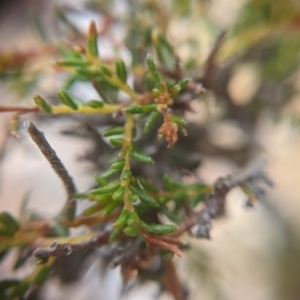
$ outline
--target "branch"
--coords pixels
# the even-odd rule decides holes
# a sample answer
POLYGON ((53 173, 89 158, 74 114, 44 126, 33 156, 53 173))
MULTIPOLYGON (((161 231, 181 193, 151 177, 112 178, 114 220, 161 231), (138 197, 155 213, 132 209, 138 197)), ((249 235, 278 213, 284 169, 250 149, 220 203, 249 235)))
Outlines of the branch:
POLYGON ((40 112, 40 109, 37 107, 30 107, 12 106, 0 106, 0 112, 15 112, 23 114, 27 113, 36 112, 40 112))
POLYGON ((50 243, 49 247, 36 249, 33 253, 34 256, 41 259, 50 258, 48 257, 54 256, 59 257, 57 256, 69 255, 74 251, 78 251, 83 250, 83 251, 99 247, 107 243, 109 238, 110 232, 106 231, 100 233, 91 239, 90 240, 78 243, 69 243, 59 244, 56 242, 50 243))
POLYGON ((209 86, 216 66, 215 63, 215 59, 217 54, 219 50, 222 45, 226 32, 227 31, 221 31, 216 40, 209 54, 205 64, 204 71, 202 78, 200 80, 205 88, 209 88, 211 86, 209 86))
POLYGON ((33 141, 35 142, 56 173, 61 179, 67 192, 67 201, 65 209, 67 214, 70 219, 73 219, 75 208, 75 201, 73 197, 76 190, 73 180, 59 158, 57 156, 55 151, 51 147, 45 137, 43 133, 38 130, 32 122, 29 126, 28 131, 33 141))
POLYGON ((163 276, 163 283, 165 287, 166 290, 173 296, 174 300, 184 300, 185 298, 183 288, 176 271, 176 267, 174 266, 174 262, 171 260, 163 260, 164 275, 163 276))
MULTIPOLYGON (((216 218, 220 216, 224 213, 225 209, 225 199, 227 194, 232 188, 246 184, 257 185, 260 181, 271 187, 273 184, 268 177, 262 170, 262 165, 257 165, 249 168, 242 172, 238 173, 234 175, 229 175, 225 177, 218 179, 214 186, 213 192, 209 193, 205 201, 205 208, 199 213, 198 217, 199 217, 198 221, 199 227, 196 234, 196 236, 210 239, 211 220, 216 218)), ((261 188, 257 189, 261 191, 261 188)))
POLYGON ((260 197, 263 192, 262 188, 257 184, 262 182, 271 187, 273 184, 267 175, 263 172, 261 164, 257 164, 243 171, 233 175, 228 175, 228 176, 219 178, 216 182, 213 189, 207 196, 205 200, 205 207, 200 212, 196 213, 191 212, 187 219, 182 223, 178 230, 170 235, 173 237, 178 237, 189 230, 194 236, 202 238, 210 239, 211 220, 219 217, 225 212, 225 206, 226 196, 231 189, 238 186, 243 188, 245 184, 250 187, 255 195, 260 197))

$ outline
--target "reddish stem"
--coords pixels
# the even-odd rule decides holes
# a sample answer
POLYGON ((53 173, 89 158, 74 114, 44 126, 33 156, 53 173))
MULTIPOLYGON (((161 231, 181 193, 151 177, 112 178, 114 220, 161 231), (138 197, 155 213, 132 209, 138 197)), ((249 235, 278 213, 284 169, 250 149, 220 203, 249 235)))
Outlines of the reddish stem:
POLYGON ((3 112, 14 112, 22 114, 34 112, 40 112, 40 109, 37 107, 30 107, 12 106, 0 106, 0 113, 3 112))

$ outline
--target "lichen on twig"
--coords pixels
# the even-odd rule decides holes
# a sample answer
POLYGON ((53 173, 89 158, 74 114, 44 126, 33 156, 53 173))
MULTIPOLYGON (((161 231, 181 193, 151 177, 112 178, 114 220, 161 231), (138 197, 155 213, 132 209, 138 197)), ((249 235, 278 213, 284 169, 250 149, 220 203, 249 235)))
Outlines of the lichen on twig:
POLYGON ((36 144, 50 164, 58 176, 59 176, 63 183, 67 193, 67 202, 65 207, 65 211, 71 220, 74 216, 75 204, 74 195, 76 191, 75 185, 72 178, 55 152, 46 139, 43 133, 38 130, 34 124, 31 121, 28 127, 28 131, 32 139, 36 144))
POLYGON ((34 251, 33 254, 36 258, 41 259, 46 259, 52 256, 59 257, 57 256, 69 255, 74 251, 93 249, 94 248, 99 247, 107 243, 110 233, 109 231, 104 231, 91 238, 90 240, 77 243, 66 243, 60 244, 54 241, 48 247, 44 248, 39 248, 34 251))
MULTIPOLYGON (((251 185, 254 193, 261 192, 262 190, 260 187, 256 188, 259 183, 264 183, 269 186, 273 186, 272 182, 263 170, 261 164, 257 164, 251 166, 243 171, 237 173, 232 175, 228 175, 224 177, 219 178, 216 182, 212 191, 206 196, 205 202, 205 207, 201 211, 196 214, 196 218, 193 217, 190 223, 189 221, 188 227, 191 228, 197 223, 196 229, 192 232, 198 237, 205 238, 210 238, 211 220, 217 218, 223 214, 225 210, 225 203, 226 197, 229 191, 233 188, 238 186, 242 187, 245 185, 251 185)), ((258 193, 257 198, 261 196, 258 193)))

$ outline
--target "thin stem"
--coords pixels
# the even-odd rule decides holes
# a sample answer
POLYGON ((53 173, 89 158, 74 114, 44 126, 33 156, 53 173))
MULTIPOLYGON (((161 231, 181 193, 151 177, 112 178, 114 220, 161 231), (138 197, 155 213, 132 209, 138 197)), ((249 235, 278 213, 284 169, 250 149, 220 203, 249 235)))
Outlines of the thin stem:
MULTIPOLYGON (((126 152, 124 159, 125 159, 125 164, 123 168, 123 173, 126 171, 130 171, 130 151, 132 147, 133 132, 134 126, 134 119, 133 115, 127 114, 126 117, 125 129, 124 136, 124 141, 123 148, 125 147, 129 147, 129 148, 126 152)), ((130 178, 129 178, 125 180, 123 179, 121 180, 121 184, 125 187, 124 198, 124 205, 125 209, 133 213, 134 209, 134 208, 128 197, 130 191, 129 186, 130 182, 130 178)))
POLYGON ((68 255, 72 253, 74 251, 85 250, 95 248, 103 245, 107 243, 109 238, 110 232, 106 231, 104 231, 91 238, 87 240, 82 240, 78 242, 74 243, 61 243, 54 241, 47 247, 45 248, 40 248, 36 249, 33 253, 34 256, 38 258, 47 258, 52 256, 56 256, 68 255))
POLYGON ((89 226, 97 224, 106 222, 113 219, 117 216, 118 216, 120 212, 119 210, 116 210, 110 214, 104 217, 102 213, 98 213, 88 217, 84 216, 77 216, 73 221, 63 220, 62 221, 63 224, 68 227, 77 227, 83 225, 87 225, 89 226))
POLYGON ((96 113, 105 114, 111 114, 117 111, 120 107, 120 105, 114 105, 104 104, 103 106, 98 108, 94 108, 86 106, 79 106, 77 110, 73 110, 73 109, 67 106, 63 105, 53 106, 52 109, 52 114, 66 114, 73 113, 92 114, 96 113))
POLYGON ((163 278, 163 283, 167 291, 173 296, 174 300, 183 300, 185 299, 182 285, 179 279, 177 274, 176 269, 172 260, 163 260, 162 264, 163 264, 164 273, 163 278))
POLYGON ((21 236, 13 237, 1 237, 0 240, 0 252, 4 250, 10 249, 10 248, 33 244, 35 241, 36 237, 20 235, 21 236))
MULTIPOLYGON (((120 105, 116 105, 104 104, 103 106, 98 108, 94 108, 86 106, 79 106, 77 110, 73 110, 73 109, 67 106, 63 105, 52 106, 52 114, 72 114, 76 113, 87 114, 92 114, 96 113, 105 114, 111 114, 117 111, 120 107, 120 105)), ((0 113, 3 112, 14 112, 23 114, 27 113, 36 112, 42 112, 40 108, 38 107, 31 107, 9 106, 0 106, 0 113)))
POLYGON ((29 107, 13 106, 0 106, 0 112, 10 112, 25 113, 38 112, 41 110, 37 107, 29 107))
MULTIPOLYGON (((98 67, 102 66, 107 68, 108 69, 112 72, 114 72, 113 67, 109 64, 103 62, 100 58, 94 57, 87 53, 86 54, 86 58, 90 61, 92 65, 88 70, 93 72, 102 76, 108 81, 110 82, 118 88, 128 94, 132 99, 136 99, 138 95, 127 83, 122 81, 120 78, 113 74, 110 76, 106 75, 101 72, 99 72, 98 67)), ((73 70, 73 72, 77 73, 76 69, 72 67, 63 67, 63 69, 69 71, 73 70)))
POLYGON ((121 90, 128 94, 134 101, 137 98, 138 94, 126 83, 125 83, 116 76, 112 75, 114 76, 106 78, 108 79, 121 90))

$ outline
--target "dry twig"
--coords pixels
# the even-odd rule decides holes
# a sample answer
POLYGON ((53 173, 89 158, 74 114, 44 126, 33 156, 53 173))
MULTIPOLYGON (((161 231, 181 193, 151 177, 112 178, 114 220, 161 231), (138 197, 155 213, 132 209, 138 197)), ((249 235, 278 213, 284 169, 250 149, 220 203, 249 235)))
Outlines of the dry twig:
POLYGON ((73 180, 59 158, 57 157, 56 153, 52 148, 46 139, 43 133, 39 131, 33 123, 29 123, 28 131, 32 139, 36 144, 39 148, 54 170, 61 179, 67 192, 67 201, 65 209, 67 215, 69 219, 73 219, 74 214, 75 210, 75 201, 73 197, 76 190, 73 180))
POLYGON ((103 245, 107 243, 109 238, 110 232, 106 231, 100 233, 91 239, 90 240, 78 243, 71 243, 59 244, 55 242, 51 243, 49 247, 36 249, 33 253, 34 256, 40 259, 45 259, 54 256, 59 257, 57 256, 69 255, 74 251, 84 250, 92 249, 103 245))

